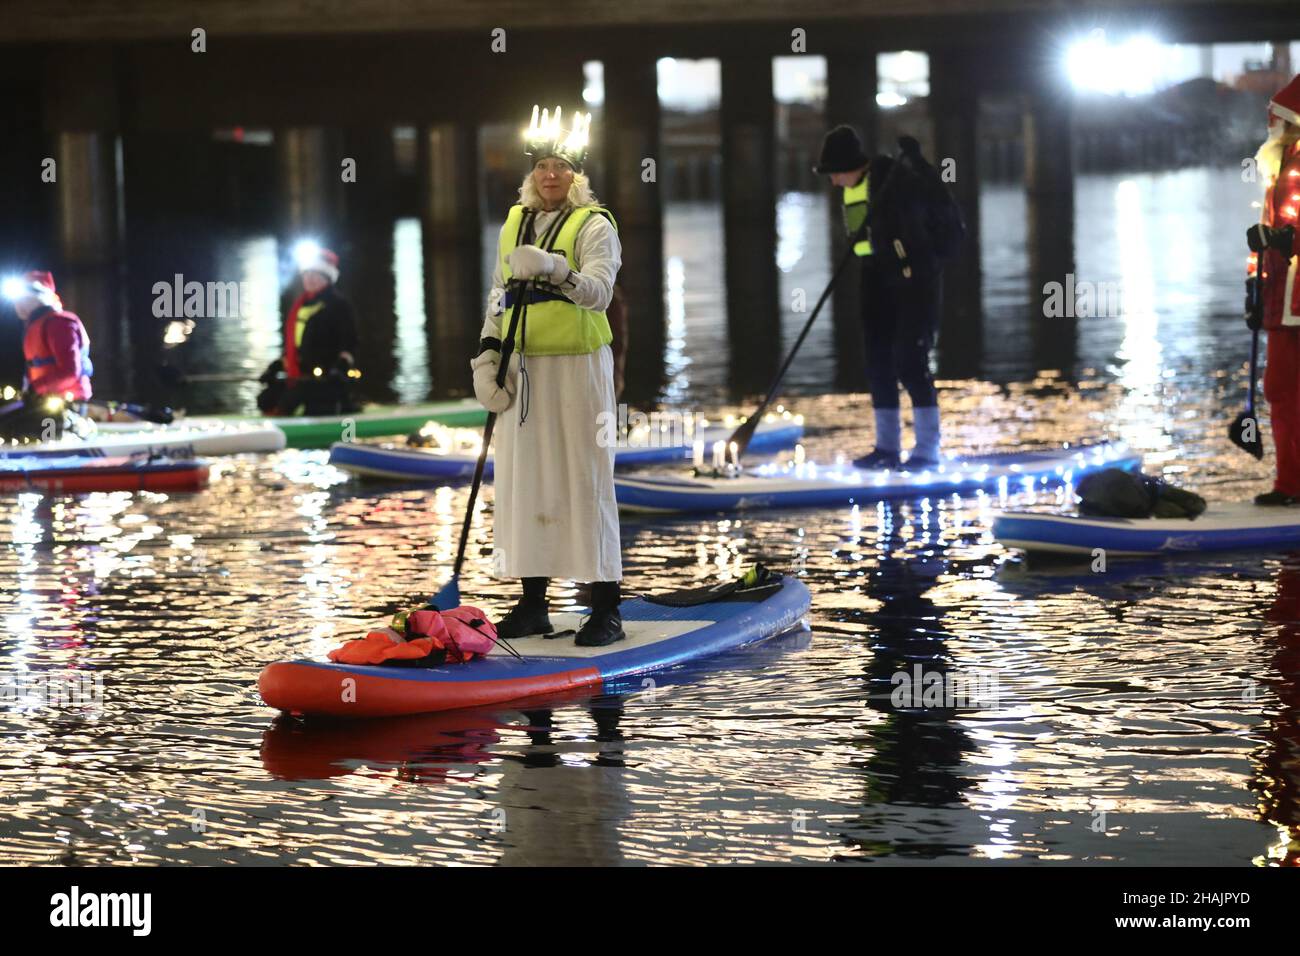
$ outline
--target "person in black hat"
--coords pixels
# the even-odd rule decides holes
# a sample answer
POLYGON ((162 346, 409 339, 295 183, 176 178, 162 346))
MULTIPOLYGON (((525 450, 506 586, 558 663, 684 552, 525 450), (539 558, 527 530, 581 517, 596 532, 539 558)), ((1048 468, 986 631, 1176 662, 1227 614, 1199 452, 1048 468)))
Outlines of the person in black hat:
POLYGON ((941 261, 930 233, 928 212, 935 198, 923 172, 927 166, 916 140, 903 136, 899 160, 883 155, 868 159, 856 130, 841 124, 826 135, 815 173, 828 176, 832 185, 842 189, 845 226, 861 265, 861 302, 869 387, 874 407, 876 449, 853 462, 856 467, 890 469, 901 465, 900 385, 908 391, 913 407, 916 442, 907 462, 910 467, 928 467, 939 462, 940 429, 938 408, 930 361, 937 334, 941 299, 941 261))

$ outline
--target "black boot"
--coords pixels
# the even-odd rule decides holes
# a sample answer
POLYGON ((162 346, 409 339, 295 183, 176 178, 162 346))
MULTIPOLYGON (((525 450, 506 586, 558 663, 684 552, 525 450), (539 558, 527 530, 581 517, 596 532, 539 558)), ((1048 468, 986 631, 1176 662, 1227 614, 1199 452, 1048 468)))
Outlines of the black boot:
POLYGON ((852 464, 855 468, 869 470, 886 469, 891 470, 899 468, 901 463, 898 451, 878 448, 868 454, 853 460, 852 464))
POLYGON ((621 596, 619 582, 613 582, 596 582, 592 584, 592 613, 580 629, 575 639, 575 645, 586 647, 603 646, 625 639, 621 616, 618 610, 621 596))
POLYGON ((508 641, 524 637, 551 633, 554 629, 549 620, 548 612, 549 606, 546 597, 546 590, 550 580, 546 578, 523 578, 522 582, 523 586, 523 597, 497 624, 497 636, 508 641))
POLYGON ((1257 506, 1274 507, 1290 507, 1300 503, 1300 498, 1296 498, 1278 490, 1274 490, 1256 496, 1254 502, 1257 506))

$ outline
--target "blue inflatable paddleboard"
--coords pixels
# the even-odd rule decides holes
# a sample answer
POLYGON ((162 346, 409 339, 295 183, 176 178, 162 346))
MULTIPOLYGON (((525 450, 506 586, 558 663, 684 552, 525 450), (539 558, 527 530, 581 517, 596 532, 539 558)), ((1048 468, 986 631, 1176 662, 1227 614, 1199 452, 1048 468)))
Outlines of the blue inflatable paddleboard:
POLYGON ((1008 512, 997 515, 992 530, 999 543, 1031 552, 1091 556, 1096 549, 1103 549, 1108 556, 1172 554, 1245 549, 1272 550, 1300 547, 1300 509, 1262 507, 1247 503, 1212 506, 1196 519, 1133 519, 1008 512))
MULTIPOLYGON (((810 592, 800 580, 785 575, 769 586, 734 593, 723 599, 688 607, 666 606, 641 597, 625 601, 619 606, 627 638, 605 647, 578 647, 571 634, 566 637, 527 637, 509 642, 522 658, 516 658, 501 648, 467 663, 420 668, 343 664, 305 660, 272 663, 259 677, 259 690, 266 704, 292 714, 349 718, 394 716, 489 705, 589 688, 597 692, 620 678, 664 669, 777 636, 799 626, 810 609, 810 592)), ((580 623, 579 614, 551 614, 556 631, 576 630, 580 623)))
POLYGON ((820 466, 812 462, 761 465, 735 477, 615 476, 618 505, 628 511, 663 512, 705 512, 753 509, 837 506, 888 499, 952 495, 983 491, 1007 494, 1073 482, 1089 473, 1108 468, 1134 469, 1140 465, 1140 458, 1119 443, 998 454, 948 460, 928 469, 861 470, 848 465, 820 466))
MULTIPOLYGON (((329 463, 365 479, 415 482, 422 481, 439 482, 472 478, 477 463, 477 453, 461 453, 435 448, 407 447, 390 444, 372 445, 339 442, 331 445, 329 463)), ((692 458, 694 440, 702 441, 708 458, 715 442, 727 440, 735 426, 712 425, 698 430, 691 442, 659 441, 657 436, 638 435, 616 449, 615 466, 620 468, 688 461, 692 458)), ((803 436, 803 422, 787 414, 766 419, 757 429, 748 446, 749 451, 759 453, 780 451, 795 446, 803 436)), ((493 475, 493 458, 489 456, 485 468, 485 479, 493 475)))

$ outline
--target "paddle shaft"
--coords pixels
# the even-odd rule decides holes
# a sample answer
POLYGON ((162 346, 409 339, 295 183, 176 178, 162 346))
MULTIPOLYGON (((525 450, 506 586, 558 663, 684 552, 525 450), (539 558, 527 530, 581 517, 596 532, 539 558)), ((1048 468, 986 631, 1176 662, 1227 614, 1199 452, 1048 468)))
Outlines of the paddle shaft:
POLYGON ((849 244, 810 316, 783 363, 765 397, 753 414, 734 431, 728 442, 728 448, 733 442, 736 446, 736 460, 745 452, 764 413, 775 397, 789 368, 843 271, 854 256, 854 248, 856 237, 850 239, 849 244))
MULTIPOLYGON (((497 414, 490 412, 485 423, 481 449, 477 460, 453 569, 453 580, 458 579, 463 565, 475 503, 481 486, 497 414)), ((510 358, 513 353, 515 336, 521 316, 526 306, 526 299, 532 285, 531 281, 516 284, 517 297, 513 307, 506 336, 502 342, 500 359, 496 375, 497 387, 504 387, 508 372, 510 358)))
POLYGON ((1252 418, 1255 412, 1256 396, 1256 383, 1258 375, 1258 362, 1260 333, 1258 329, 1253 329, 1252 334, 1249 367, 1249 377, 1247 401, 1247 412, 1252 418))
MULTIPOLYGON (((792 362, 847 264, 854 256, 854 247, 868 231, 869 216, 848 240, 848 246, 809 318, 782 365, 764 399, 755 412, 735 430, 728 441, 728 448, 733 442, 736 446, 736 461, 742 456, 751 440, 764 412, 774 399, 792 362)), ((874 201, 878 205, 890 192, 902 162, 902 155, 894 159, 874 201)))
POLYGON ((170 409, 165 412, 146 406, 130 403, 100 399, 92 398, 84 400, 85 404, 107 409, 111 412, 115 409, 125 411, 136 416, 142 420, 158 424, 171 424, 174 420, 174 415, 170 414, 170 409))

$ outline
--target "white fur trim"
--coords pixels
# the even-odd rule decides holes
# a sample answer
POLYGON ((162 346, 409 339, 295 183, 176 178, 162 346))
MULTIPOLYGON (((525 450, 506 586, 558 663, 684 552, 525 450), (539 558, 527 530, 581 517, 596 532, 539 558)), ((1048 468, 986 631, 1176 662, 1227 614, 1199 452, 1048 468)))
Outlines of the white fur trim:
POLYGON ((1271 111, 1293 125, 1300 126, 1300 114, 1273 101, 1270 104, 1271 111))
POLYGON ((1281 324, 1285 326, 1300 326, 1300 315, 1293 310, 1296 277, 1297 273, 1297 259, 1293 258, 1290 263, 1285 284, 1285 299, 1283 305, 1281 324))
POLYGON ((318 257, 300 269, 300 272, 314 271, 322 274, 328 277, 331 283, 337 283, 340 274, 338 268, 322 257, 318 257))

